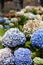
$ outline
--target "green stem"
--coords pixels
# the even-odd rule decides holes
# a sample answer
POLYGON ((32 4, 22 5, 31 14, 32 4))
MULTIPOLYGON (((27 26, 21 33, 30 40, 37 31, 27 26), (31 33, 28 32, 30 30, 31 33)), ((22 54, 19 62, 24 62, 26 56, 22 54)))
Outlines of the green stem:
POLYGON ((39 53, 40 51, 40 57, 43 58, 43 49, 40 49, 39 53))

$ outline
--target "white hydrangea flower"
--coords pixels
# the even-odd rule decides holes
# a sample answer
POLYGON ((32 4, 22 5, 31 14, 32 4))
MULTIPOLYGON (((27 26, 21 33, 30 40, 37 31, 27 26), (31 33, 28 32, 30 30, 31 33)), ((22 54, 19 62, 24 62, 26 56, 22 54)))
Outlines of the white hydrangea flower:
POLYGON ((18 16, 20 16, 24 15, 24 11, 18 11, 20 12, 16 12, 17 17, 18 16))
POLYGON ((24 15, 26 18, 30 18, 29 17, 28 13, 24 13, 24 15))
POLYGON ((16 18, 11 18, 11 22, 14 23, 14 22, 18 22, 18 19, 16 18))
POLYGON ((43 6, 41 9, 42 13, 43 11, 43 6))
POLYGON ((35 15, 35 19, 40 20, 42 20, 42 17, 39 15, 35 15))
POLYGON ((31 7, 32 6, 27 6, 24 8, 28 11, 32 10, 31 7))
POLYGON ((9 24, 11 27, 14 26, 14 23, 9 23, 9 24))
POLYGON ((31 7, 29 6, 24 7, 27 9, 31 7))
POLYGON ((24 16, 29 19, 34 19, 35 17, 36 16, 32 13, 28 12, 29 13, 24 13, 24 16))
POLYGON ((43 64, 43 59, 39 57, 36 57, 33 59, 34 65, 39 65, 43 64))
POLYGON ((20 10, 23 11, 25 14, 26 10, 25 7, 24 9, 20 10))

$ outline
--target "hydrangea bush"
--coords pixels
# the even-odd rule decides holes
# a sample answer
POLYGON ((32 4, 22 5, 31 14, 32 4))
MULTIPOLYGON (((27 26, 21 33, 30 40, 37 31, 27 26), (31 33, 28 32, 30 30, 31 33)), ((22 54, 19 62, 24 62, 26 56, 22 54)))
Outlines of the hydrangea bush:
POLYGON ((7 16, 5 17, 1 17, 1 14, 0 17, 0 65, 43 65, 43 7, 39 6, 35 7, 37 6, 27 6, 24 8, 20 10, 22 11, 17 11, 11 10, 7 15, 6 12, 4 16, 7 16), (23 30, 24 28, 24 32, 23 30), (4 48, 5 47, 7 48, 4 48), (2 49, 3 48, 5 49, 2 49))
POLYGON ((14 60, 16 65, 31 65, 32 64, 32 60, 30 55, 31 55, 32 52, 28 49, 26 48, 20 48, 14 52, 14 60))

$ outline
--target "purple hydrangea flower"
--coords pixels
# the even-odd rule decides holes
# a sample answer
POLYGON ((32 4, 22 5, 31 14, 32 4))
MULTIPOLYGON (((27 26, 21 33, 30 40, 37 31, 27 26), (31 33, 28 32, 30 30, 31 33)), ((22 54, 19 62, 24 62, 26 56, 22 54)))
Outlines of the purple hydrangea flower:
POLYGON ((22 32, 18 31, 20 30, 16 28, 12 28, 6 32, 2 39, 2 45, 5 46, 14 47, 18 45, 23 45, 24 44, 26 40, 25 36, 22 32))
POLYGON ((16 65, 31 65, 32 64, 32 60, 30 56, 32 52, 28 49, 26 48, 20 48, 14 52, 14 60, 16 65))
POLYGON ((40 48, 43 48, 43 29, 39 29, 37 30, 32 34, 31 38, 32 46, 36 46, 40 48))
POLYGON ((8 48, 3 48, 5 49, 1 49, 0 52, 0 65, 14 65, 14 58, 13 54, 12 54, 10 49, 8 48))

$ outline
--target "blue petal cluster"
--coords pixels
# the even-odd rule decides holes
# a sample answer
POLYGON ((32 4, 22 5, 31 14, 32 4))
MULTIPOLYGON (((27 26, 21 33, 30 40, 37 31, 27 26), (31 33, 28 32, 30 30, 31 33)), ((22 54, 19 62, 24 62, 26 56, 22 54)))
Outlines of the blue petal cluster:
POLYGON ((31 65, 32 64, 32 60, 30 56, 32 52, 28 49, 26 48, 20 48, 14 52, 14 60, 16 65, 31 65))
POLYGON ((31 38, 32 46, 36 46, 40 48, 43 48, 43 29, 39 29, 37 30, 32 34, 31 38))
POLYGON ((5 25, 5 28, 10 28, 10 25, 5 25))
POLYGON ((0 23, 5 23, 7 21, 3 18, 0 18, 0 23))
POLYGON ((14 65, 14 58, 13 54, 12 54, 10 49, 8 48, 4 48, 6 49, 1 49, 0 52, 0 65, 14 65))
POLYGON ((12 28, 6 32, 2 39, 2 45, 8 47, 6 46, 10 47, 14 47, 18 45, 23 45, 24 44, 26 40, 25 35, 21 32, 20 32, 18 28, 12 28))

